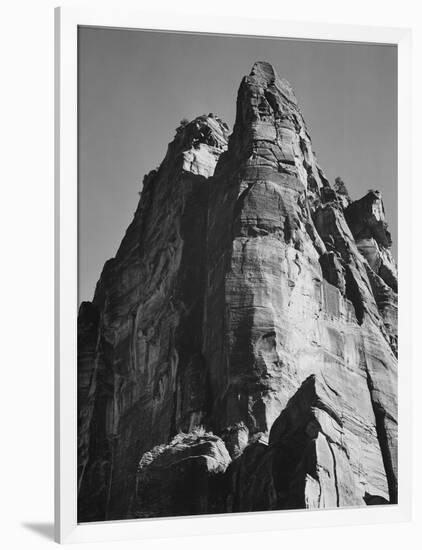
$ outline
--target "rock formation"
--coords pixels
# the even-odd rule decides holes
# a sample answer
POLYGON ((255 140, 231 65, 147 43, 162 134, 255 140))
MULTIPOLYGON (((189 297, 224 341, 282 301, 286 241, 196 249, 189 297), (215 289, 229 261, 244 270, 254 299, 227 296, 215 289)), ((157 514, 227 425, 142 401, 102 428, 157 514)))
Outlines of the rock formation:
POLYGON ((397 503, 397 274, 380 194, 376 190, 353 202, 341 178, 331 187, 313 153, 311 141, 291 86, 268 63, 258 62, 240 84, 235 124, 230 138, 228 126, 211 113, 180 126, 161 166, 144 177, 142 193, 135 215, 115 257, 105 264, 92 303, 81 303, 78 320, 78 459, 79 473, 78 520, 82 521, 279 509, 355 506, 397 503))

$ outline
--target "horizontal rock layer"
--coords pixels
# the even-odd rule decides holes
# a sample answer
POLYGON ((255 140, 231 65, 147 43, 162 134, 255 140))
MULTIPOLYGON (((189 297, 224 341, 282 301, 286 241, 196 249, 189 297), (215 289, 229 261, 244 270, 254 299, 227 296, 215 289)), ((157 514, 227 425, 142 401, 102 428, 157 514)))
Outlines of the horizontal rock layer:
POLYGON ((332 187, 317 163, 308 132, 291 87, 265 62, 257 62, 239 86, 235 127, 229 139, 227 126, 215 115, 202 116, 180 127, 160 168, 145 177, 140 203, 115 258, 106 263, 92 302, 81 304, 78 321, 79 488, 78 521, 276 509, 317 508, 397 502, 397 274, 380 194, 374 191, 354 202, 340 177, 332 187))

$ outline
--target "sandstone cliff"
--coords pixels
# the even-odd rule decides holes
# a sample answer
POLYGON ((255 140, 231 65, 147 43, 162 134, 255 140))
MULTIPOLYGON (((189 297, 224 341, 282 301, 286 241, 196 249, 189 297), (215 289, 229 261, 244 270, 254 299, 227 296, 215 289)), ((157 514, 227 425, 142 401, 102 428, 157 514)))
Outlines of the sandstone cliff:
POLYGON ((179 128, 160 167, 146 176, 137 210, 115 257, 104 266, 92 303, 81 304, 78 321, 79 492, 78 521, 277 509, 338 507, 397 502, 397 273, 380 193, 373 191, 353 202, 340 177, 331 187, 318 163, 292 88, 266 62, 258 62, 240 84, 235 125, 229 138, 229 129, 216 115, 201 116, 179 128))

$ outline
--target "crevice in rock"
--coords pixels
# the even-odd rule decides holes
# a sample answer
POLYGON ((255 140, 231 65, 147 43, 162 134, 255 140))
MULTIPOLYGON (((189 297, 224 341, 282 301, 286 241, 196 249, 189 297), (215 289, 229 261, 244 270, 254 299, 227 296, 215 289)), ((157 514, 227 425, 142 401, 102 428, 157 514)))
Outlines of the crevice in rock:
POLYGON ((382 456, 389 489, 390 503, 393 504, 397 504, 398 500, 398 495, 397 480, 394 472, 393 461, 390 450, 385 422, 387 415, 381 404, 374 399, 374 387, 372 379, 368 369, 366 370, 367 383, 376 424, 376 430, 382 456))
POLYGON ((284 222, 283 233, 284 231, 284 239, 286 243, 287 244, 291 242, 292 238, 292 229, 290 220, 288 216, 286 216, 284 222))
POLYGON ((336 503, 338 508, 340 505, 340 499, 338 482, 337 471, 337 465, 336 460, 335 453, 332 447, 332 445, 328 437, 326 437, 327 443, 331 453, 333 462, 333 470, 334 482, 336 493, 336 503))
POLYGON ((276 98, 275 98, 274 94, 267 89, 267 90, 264 91, 264 95, 274 114, 274 115, 276 119, 279 114, 279 109, 276 98))
POLYGON ((359 325, 361 325, 363 321, 364 313, 364 307, 362 297, 357 283, 349 266, 347 264, 345 267, 346 281, 346 296, 352 303, 354 307, 356 318, 359 325))

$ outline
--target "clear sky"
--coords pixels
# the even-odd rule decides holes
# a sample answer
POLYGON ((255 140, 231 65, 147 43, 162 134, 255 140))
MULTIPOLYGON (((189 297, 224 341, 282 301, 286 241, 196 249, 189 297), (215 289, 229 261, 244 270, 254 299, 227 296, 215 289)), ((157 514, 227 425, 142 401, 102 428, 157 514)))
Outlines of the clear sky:
POLYGON ((279 75, 289 80, 294 89, 307 125, 319 163, 332 183, 337 175, 343 178, 353 198, 360 198, 371 188, 381 190, 396 253, 397 225, 397 49, 393 46, 187 34, 92 28, 81 28, 79 35, 79 301, 91 299, 104 262, 114 256, 135 211, 144 174, 159 165, 181 119, 211 112, 218 115, 232 127, 234 122, 237 90, 243 76, 249 73, 254 62, 260 60, 271 62, 279 75))

